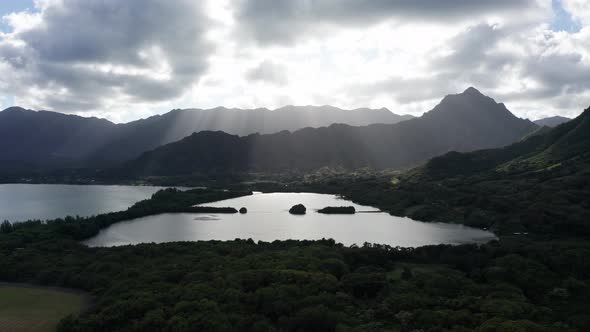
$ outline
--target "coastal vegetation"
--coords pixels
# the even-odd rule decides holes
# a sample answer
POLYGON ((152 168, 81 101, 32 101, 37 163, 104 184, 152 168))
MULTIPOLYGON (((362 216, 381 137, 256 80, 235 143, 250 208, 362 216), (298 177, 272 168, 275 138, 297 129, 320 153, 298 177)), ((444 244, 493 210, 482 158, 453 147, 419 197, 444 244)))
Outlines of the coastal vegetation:
MULTIPOLYGON (((78 241, 93 235, 99 227, 110 225, 124 216, 115 213, 88 218, 67 218, 45 222, 33 221, 15 224, 11 231, 0 234, 0 280, 74 288, 85 291, 96 297, 96 305, 85 313, 68 317, 60 322, 58 331, 192 331, 196 330, 209 331, 369 331, 380 330, 403 331, 586 331, 590 326, 590 309, 585 305, 590 297, 590 267, 586 258, 590 252, 590 243, 584 239, 564 238, 549 240, 507 236, 484 245, 446 245, 406 248, 366 243, 361 247, 346 247, 332 240, 255 242, 250 240, 164 243, 106 248, 88 248, 78 241)), ((183 209, 215 200, 251 194, 246 191, 199 189, 183 192, 168 188, 126 210, 127 216, 183 209)))
POLYGON ((226 207, 217 207, 195 206, 195 205, 244 196, 251 195, 252 191, 234 191, 207 189, 194 189, 185 191, 171 188, 158 191, 149 199, 138 202, 124 211, 107 213, 88 217, 70 216, 49 220, 30 220, 16 223, 0 228, 1 233, 16 233, 24 229, 34 229, 37 237, 67 236, 77 240, 87 239, 97 234, 100 230, 118 222, 153 215, 165 213, 237 213, 236 208, 226 207))
POLYGON ((359 204, 375 206, 396 216, 407 216, 415 220, 456 223, 475 227, 491 229, 498 234, 530 233, 539 235, 585 237, 590 236, 590 132, 590 108, 576 119, 548 131, 503 148, 464 153, 452 152, 432 160, 420 167, 404 172, 324 172, 317 176, 310 175, 284 185, 271 185, 277 182, 263 183, 260 187, 307 191, 338 194, 359 204))
POLYGON ((330 206, 318 210, 317 212, 319 213, 328 214, 355 214, 356 210, 353 206, 344 206, 334 207, 330 206))

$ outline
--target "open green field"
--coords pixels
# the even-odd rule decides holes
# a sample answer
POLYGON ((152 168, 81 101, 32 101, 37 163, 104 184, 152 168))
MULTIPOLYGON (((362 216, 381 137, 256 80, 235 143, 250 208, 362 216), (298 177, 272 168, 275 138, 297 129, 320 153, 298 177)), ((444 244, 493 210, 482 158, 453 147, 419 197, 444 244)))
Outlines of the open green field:
POLYGON ((23 332, 45 332, 54 331, 56 326, 61 319, 70 314, 77 313, 85 306, 86 300, 83 295, 59 290, 19 286, 0 285, 0 331, 23 332))

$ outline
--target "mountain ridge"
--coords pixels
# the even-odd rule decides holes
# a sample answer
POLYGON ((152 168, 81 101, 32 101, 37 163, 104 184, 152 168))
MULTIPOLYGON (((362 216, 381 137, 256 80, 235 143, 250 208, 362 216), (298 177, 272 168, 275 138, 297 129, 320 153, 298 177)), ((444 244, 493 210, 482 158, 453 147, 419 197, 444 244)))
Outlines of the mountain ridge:
POLYGON ((590 192, 590 110, 588 107, 580 116, 553 129, 502 148, 481 150, 467 153, 452 152, 432 159, 422 166, 412 170, 397 179, 394 186, 382 184, 382 189, 388 193, 380 203, 382 207, 397 215, 405 215, 418 220, 462 223, 472 226, 490 228, 502 233, 519 233, 532 231, 547 234, 590 234, 590 226, 587 222, 590 217, 588 213, 590 192))
POLYGON ((416 166, 435 156, 451 151, 470 151, 484 148, 503 146, 517 141, 538 128, 531 121, 518 118, 508 111, 505 106, 471 88, 459 94, 447 96, 432 110, 421 117, 394 124, 374 124, 362 127, 333 124, 327 127, 301 129, 293 132, 282 132, 266 135, 233 136, 221 133, 202 132, 193 134, 177 142, 171 143, 145 153, 127 164, 126 168, 133 173, 148 175, 171 175, 214 170, 235 172, 296 170, 307 171, 327 166, 337 166, 351 169, 365 167, 381 169, 388 168, 398 169, 416 166))
POLYGON ((222 130, 243 134, 252 131, 296 129, 336 122, 346 122, 354 124, 361 124, 379 122, 394 123, 406 119, 387 110, 341 110, 335 107, 328 113, 310 105, 306 110, 298 106, 293 106, 288 110, 277 112, 263 109, 247 110, 218 108, 209 110, 199 110, 195 109, 175 110, 163 114, 121 124, 116 124, 105 119, 52 112, 28 110, 21 107, 12 107, 0 112, 0 171, 23 170, 35 171, 39 170, 74 167, 108 167, 136 157, 143 152, 180 139, 196 131, 209 130, 222 130), (274 120, 268 121, 269 116, 274 120))
POLYGON ((561 116, 551 116, 553 117, 549 117, 540 119, 533 121, 533 122, 541 127, 545 126, 550 127, 555 127, 561 124, 569 121, 573 119, 570 118, 561 116))

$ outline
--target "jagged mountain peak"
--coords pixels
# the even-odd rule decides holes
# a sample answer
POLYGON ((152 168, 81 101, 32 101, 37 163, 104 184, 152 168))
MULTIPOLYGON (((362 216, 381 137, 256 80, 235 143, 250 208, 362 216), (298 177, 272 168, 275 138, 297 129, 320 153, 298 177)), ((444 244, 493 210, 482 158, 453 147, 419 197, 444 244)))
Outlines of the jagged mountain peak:
POLYGON ((433 108, 430 112, 424 114, 428 117, 443 117, 482 116, 486 118, 492 117, 501 118, 516 118, 506 107, 503 103, 498 103, 492 98, 483 94, 478 90, 471 86, 461 93, 448 95, 443 98, 440 103, 433 108))
POLYGON ((471 86, 464 90, 465 91, 461 94, 468 95, 473 95, 484 96, 479 90, 471 86))

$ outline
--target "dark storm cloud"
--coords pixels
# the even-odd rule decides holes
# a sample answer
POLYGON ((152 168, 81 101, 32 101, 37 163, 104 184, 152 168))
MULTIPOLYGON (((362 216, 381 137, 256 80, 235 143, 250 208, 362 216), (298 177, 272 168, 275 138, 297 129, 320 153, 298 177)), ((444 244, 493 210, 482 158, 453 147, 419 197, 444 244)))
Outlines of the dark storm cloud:
POLYGON ((583 63, 581 54, 555 54, 545 56, 540 58, 536 61, 528 63, 526 70, 529 75, 535 78, 545 86, 552 88, 553 93, 558 94, 562 92, 574 93, 590 89, 590 65, 583 63))
MULTIPOLYGON (((537 57, 524 63, 523 76, 533 79, 538 83, 536 87, 519 92, 506 93, 503 97, 507 100, 532 99, 545 99, 585 93, 590 91, 590 65, 582 61, 582 55, 573 53, 571 54, 553 54, 537 57)), ((572 103, 562 100, 556 106, 562 108, 566 108, 572 103)))
POLYGON ((480 24, 469 28, 453 38, 448 42, 447 47, 451 49, 451 54, 446 56, 435 58, 431 63, 432 69, 451 69, 474 70, 483 65, 489 67, 489 69, 496 69, 512 59, 507 58, 503 59, 495 54, 489 52, 494 49, 499 40, 507 35, 504 31, 489 24, 480 24))
POLYGON ((180 95, 199 79, 208 66, 207 59, 214 47, 203 37, 211 24, 199 3, 191 0, 168 1, 150 0, 64 0, 49 3, 42 13, 42 23, 28 30, 13 33, 10 38, 19 41, 20 45, 4 40, 0 42, 0 59, 16 70, 26 71, 27 75, 16 75, 20 81, 14 82, 13 93, 19 96, 19 88, 24 90, 33 85, 41 89, 62 90, 66 92, 59 96, 43 97, 39 102, 48 107, 64 111, 72 110, 99 109, 105 100, 128 99, 138 101, 163 101, 180 95), (163 66, 168 77, 157 77, 152 74, 163 66), (82 103, 71 99, 82 99, 82 103))
POLYGON ((522 10, 535 6, 534 0, 418 0, 409 1, 405 0, 250 0, 239 2, 238 7, 235 11, 236 21, 241 22, 238 33, 245 34, 262 44, 288 44, 322 26, 337 25, 347 26, 356 25, 372 25, 389 18, 400 18, 404 20, 418 20, 422 22, 436 21, 449 22, 459 20, 470 19, 490 14, 503 14, 512 12, 517 13, 522 10))

